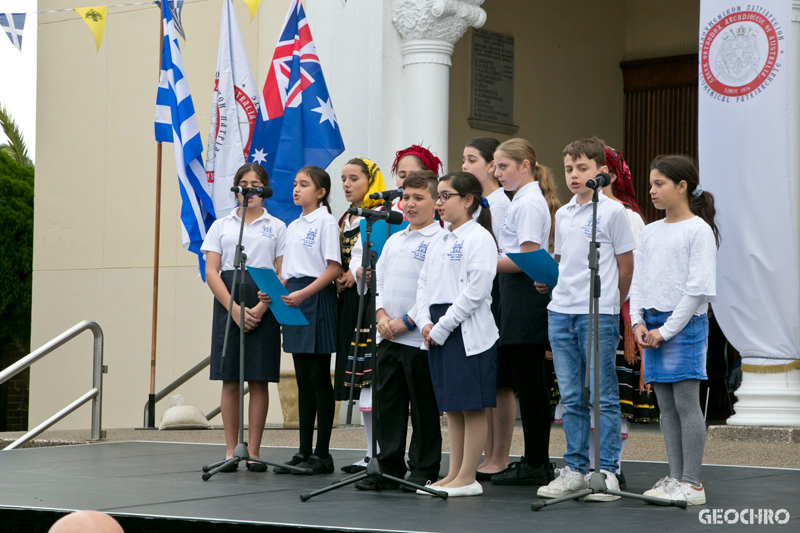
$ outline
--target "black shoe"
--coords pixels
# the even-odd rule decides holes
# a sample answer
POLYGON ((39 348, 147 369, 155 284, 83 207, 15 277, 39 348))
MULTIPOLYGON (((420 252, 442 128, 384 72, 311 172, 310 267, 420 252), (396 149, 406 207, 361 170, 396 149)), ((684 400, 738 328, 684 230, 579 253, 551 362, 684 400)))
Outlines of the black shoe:
MULTIPOLYGON (((406 480, 407 481, 416 485, 425 486, 428 482, 432 483, 436 481, 436 478, 432 479, 425 475, 421 473, 417 472, 412 472, 406 480)), ((417 489, 404 485, 400 485, 400 490, 411 493, 415 493, 417 489)))
POLYGON ((505 470, 492 476, 491 483, 495 485, 546 485, 556 478, 554 473, 555 463, 547 463, 537 468, 530 466, 522 456, 521 461, 513 463, 505 470))
MULTIPOLYGON (((367 468, 365 466, 353 464, 349 464, 351 465, 346 465, 340 468, 341 471, 345 473, 352 474, 358 473, 363 471, 367 468)), ((369 458, 365 458, 364 461, 367 462, 369 461, 369 458)))
MULTIPOLYGON (((326 473, 333 473, 334 469, 334 464, 332 456, 329 453, 328 457, 323 459, 316 455, 310 455, 307 460, 296 465, 299 468, 303 468, 311 470, 310 475, 326 473)), ((296 475, 303 475, 301 472, 291 472, 296 475)))
MULTIPOLYGON (((298 453, 293 456, 291 460, 285 463, 286 464, 292 466, 296 466, 306 461, 307 457, 298 453)), ((273 472, 276 474, 288 474, 292 473, 292 470, 279 466, 273 467, 273 472)))
POLYGON ((238 463, 232 459, 227 459, 225 464, 222 466, 218 472, 223 473, 228 473, 235 472, 238 468, 238 463))
POLYGON ((386 490, 395 490, 401 487, 401 485, 394 481, 386 479, 380 479, 366 478, 354 484, 354 485, 357 490, 373 491, 386 490))
POLYGON ((476 472, 476 481, 489 481, 493 478, 492 477, 506 471, 507 469, 499 472, 491 473, 480 472, 476 472))
POLYGON ((251 462, 247 461, 246 466, 247 470, 251 472, 260 473, 267 472, 268 468, 266 464, 255 462, 251 462))
POLYGON ((624 474, 620 469, 620 473, 616 474, 617 480, 618 478, 619 488, 620 490, 624 490, 628 487, 627 486, 624 474))

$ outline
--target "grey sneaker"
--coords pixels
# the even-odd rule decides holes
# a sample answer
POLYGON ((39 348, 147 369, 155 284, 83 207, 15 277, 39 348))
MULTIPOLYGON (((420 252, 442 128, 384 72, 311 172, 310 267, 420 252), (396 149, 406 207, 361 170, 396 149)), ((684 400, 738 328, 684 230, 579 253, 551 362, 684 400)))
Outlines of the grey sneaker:
POLYGON ((547 485, 539 488, 536 494, 540 497, 549 498, 556 498, 570 494, 587 488, 589 484, 581 473, 571 470, 569 466, 565 466, 565 468, 558 470, 559 474, 556 478, 547 485))

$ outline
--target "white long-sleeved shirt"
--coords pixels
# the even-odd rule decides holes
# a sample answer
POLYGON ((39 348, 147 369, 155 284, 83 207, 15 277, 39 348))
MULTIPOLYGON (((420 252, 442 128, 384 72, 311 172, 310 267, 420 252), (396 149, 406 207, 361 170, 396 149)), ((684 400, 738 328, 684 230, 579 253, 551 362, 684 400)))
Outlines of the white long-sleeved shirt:
POLYGON ((678 223, 670 223, 660 220, 646 226, 634 255, 634 271, 630 294, 630 314, 633 327, 642 322, 644 310, 651 309, 673 313, 658 331, 666 342, 682 330, 693 316, 705 314, 709 303, 716 299, 716 243, 712 229, 702 218, 696 216, 678 223))
POLYGON ((492 235, 472 219, 453 231, 446 233, 430 245, 419 279, 414 316, 410 315, 420 330, 432 323, 429 307, 436 304, 452 304, 430 332, 431 338, 438 344, 443 344, 455 328, 461 325, 466 356, 476 355, 490 349, 500 337, 491 312, 491 292, 497 266, 497 248, 492 235))
MULTIPOLYGON (((391 236, 386 243, 376 267, 376 311, 382 309, 392 319, 401 318, 407 314, 413 317, 419 277, 431 242, 441 237, 445 231, 438 223, 433 223, 421 229, 412 231, 408 228, 391 236)), ((392 342, 414 347, 418 347, 422 343, 421 328, 417 328, 412 331, 404 331, 396 335, 392 342)), ((379 344, 383 338, 378 334, 375 338, 379 344)))

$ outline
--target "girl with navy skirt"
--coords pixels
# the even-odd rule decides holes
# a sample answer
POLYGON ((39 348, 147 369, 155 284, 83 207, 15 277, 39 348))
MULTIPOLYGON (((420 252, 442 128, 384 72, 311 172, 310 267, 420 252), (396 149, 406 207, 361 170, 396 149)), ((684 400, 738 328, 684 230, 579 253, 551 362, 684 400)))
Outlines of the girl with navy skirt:
MULTIPOLYGON (((246 286, 245 302, 240 302, 238 291, 234 291, 232 317, 235 323, 229 332, 224 368, 219 372, 233 280, 235 251, 238 240, 243 208, 239 207, 225 217, 217 219, 208 232, 201 248, 206 258, 206 281, 215 297, 214 304, 210 379, 222 381, 221 411, 226 443, 226 459, 232 458, 238 438, 239 352, 240 328, 240 305, 245 305, 245 378, 249 385, 249 457, 259 458, 259 449, 269 403, 268 382, 279 382, 281 349, 280 344, 280 327, 269 308, 269 300, 259 301, 257 288, 249 272, 242 272, 246 286)), ((242 243, 248 257, 248 266, 281 270, 285 241, 286 225, 266 211, 259 196, 249 197, 242 243)), ((267 172, 258 164, 244 164, 237 172, 233 181, 233 186, 252 187, 266 187, 269 182, 267 172)), ((266 472, 266 465, 247 462, 248 471, 266 472)), ((233 472, 239 465, 232 462, 222 468, 220 472, 233 472)), ((238 195, 240 206, 244 201, 244 196, 238 195)))
POLYGON ((484 489, 476 479, 476 470, 486 442, 487 424, 484 408, 496 407, 496 342, 499 334, 491 312, 491 293, 497 265, 497 248, 491 230, 491 215, 479 181, 471 173, 455 172, 440 178, 435 204, 443 220, 449 224, 449 231, 430 244, 419 280, 416 305, 411 318, 421 329, 424 347, 429 350, 429 363, 438 409, 447 413, 450 448, 449 474, 432 486, 448 492, 449 497, 481 495, 484 489), (476 222, 471 217, 480 205, 484 207, 476 222))
MULTIPOLYGON (((302 207, 302 216, 291 223, 287 230, 285 257, 283 265, 282 276, 289 294, 281 298, 289 307, 299 307, 309 324, 305 326, 283 326, 284 350, 292 354, 297 379, 300 435, 300 449, 287 464, 309 469, 315 474, 333 472, 334 466, 329 450, 335 407, 330 374, 331 353, 336 350, 337 334, 337 295, 333 282, 341 273, 338 224, 331 213, 327 199, 331 186, 330 176, 322 168, 311 166, 298 171, 294 181, 293 202, 302 207), (318 425, 316 447, 312 453, 312 445, 315 417, 318 425)), ((290 473, 288 469, 277 467, 275 473, 290 473)))
POLYGON ((636 340, 644 350, 645 381, 653 386, 661 413, 661 423, 669 464, 669 475, 658 481, 645 495, 675 501, 684 500, 690 505, 700 505, 706 502, 703 485, 699 478, 706 436, 706 429, 699 401, 699 383, 706 378, 706 363, 708 340, 708 304, 714 301, 716 292, 716 253, 719 241, 719 233, 714 222, 715 210, 713 196, 702 189, 694 162, 686 156, 657 157, 651 166, 650 193, 655 208, 666 210, 666 218, 646 226, 636 250, 630 300, 631 321, 636 340))

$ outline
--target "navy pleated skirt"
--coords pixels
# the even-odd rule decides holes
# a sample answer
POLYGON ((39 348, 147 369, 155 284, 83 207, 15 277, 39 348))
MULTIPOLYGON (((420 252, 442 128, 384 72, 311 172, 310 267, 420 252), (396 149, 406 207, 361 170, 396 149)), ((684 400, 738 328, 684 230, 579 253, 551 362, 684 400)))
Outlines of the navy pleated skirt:
MULTIPOLYGON (((297 354, 303 353, 330 354, 336 351, 338 321, 337 302, 337 296, 335 286, 331 284, 319 292, 303 301, 299 308, 309 323, 307 326, 283 326, 284 351, 288 353, 297 354)), ((305 277, 301 278, 289 278, 286 288, 289 293, 305 288, 317 279, 312 277, 305 277)))
MULTIPOLYGON (((437 404, 440 411, 473 411, 496 406, 496 371, 497 357, 496 344, 487 351, 468 357, 465 351, 461 326, 459 325, 449 336, 443 346, 433 345, 429 346, 428 360, 437 404)), ((445 313, 451 304, 438 304, 430 307, 430 314, 434 325, 445 313)))
MULTIPOLYGON (((280 337, 280 326, 269 309, 262 317, 260 324, 254 330, 245 333, 245 368, 244 379, 250 381, 279 382, 281 352, 280 337)), ((240 343, 240 328, 232 321, 229 333, 224 366, 221 373, 219 367, 223 346, 228 312, 215 298, 214 302, 210 375, 210 380, 239 381, 240 343)), ((249 272, 245 271, 244 275, 246 288, 245 293, 245 307, 252 308, 258 304, 257 293, 258 289, 249 272)), ((222 271, 221 277, 229 291, 233 292, 235 302, 239 303, 238 289, 231 291, 234 271, 222 271)))

